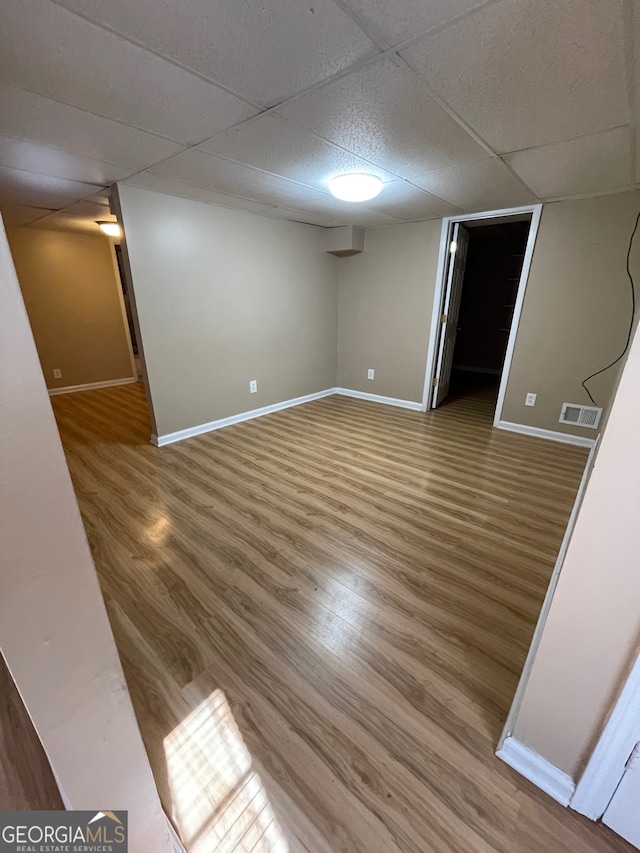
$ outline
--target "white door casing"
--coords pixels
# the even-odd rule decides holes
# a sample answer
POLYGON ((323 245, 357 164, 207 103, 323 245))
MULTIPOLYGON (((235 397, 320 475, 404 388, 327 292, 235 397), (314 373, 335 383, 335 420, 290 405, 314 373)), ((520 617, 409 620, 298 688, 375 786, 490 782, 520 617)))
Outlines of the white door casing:
MULTIPOLYGON (((604 819, 606 813, 610 816, 606 822, 617 832, 622 835, 629 829, 628 823, 620 824, 621 830, 613 824, 621 818, 626 802, 626 791, 635 789, 635 808, 632 803, 630 818, 635 821, 636 839, 640 833, 640 810, 637 805, 640 801, 640 763, 637 756, 630 761, 640 739, 640 654, 638 654, 622 687, 597 744, 577 785, 570 807, 592 820, 604 819), (621 799, 613 805, 620 790, 621 799), (631 772, 627 772, 631 764, 635 764, 631 772)), ((625 835, 637 847, 640 843, 625 835)))
POLYGON ((460 308, 469 242, 469 232, 461 223, 455 222, 453 226, 447 283, 440 327, 440 333, 432 402, 433 409, 441 404, 448 394, 458 327, 460 308))
POLYGON ((636 744, 626 766, 624 774, 602 818, 602 822, 637 848, 640 849, 640 742, 636 744))
POLYGON ((439 348, 440 319, 443 312, 443 305, 448 273, 449 249, 453 227, 456 222, 465 224, 474 221, 485 220, 487 223, 501 219, 521 219, 523 214, 531 214, 531 223, 523 260, 523 263, 503 368, 494 418, 494 427, 500 423, 519 323, 524 301, 525 291, 533 256, 543 205, 538 203, 512 208, 505 208, 442 218, 442 223, 431 320, 429 330, 421 411, 427 411, 433 407, 433 383, 439 348))

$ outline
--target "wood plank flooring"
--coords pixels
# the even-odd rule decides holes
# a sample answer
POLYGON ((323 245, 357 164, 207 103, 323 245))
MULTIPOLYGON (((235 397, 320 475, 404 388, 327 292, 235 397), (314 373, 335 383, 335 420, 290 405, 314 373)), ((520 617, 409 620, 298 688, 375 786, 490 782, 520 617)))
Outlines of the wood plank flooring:
POLYGON ((15 810, 58 810, 63 808, 62 799, 46 755, 2 654, 0 654, 0 811, 15 810))
POLYGON ((586 458, 584 450, 491 429, 491 398, 461 398, 427 415, 334 396, 160 449, 148 445, 149 422, 141 385, 54 397, 53 403, 136 712, 165 807, 179 826, 190 853, 282 851, 320 853, 477 853, 625 851, 631 848, 609 831, 556 804, 495 758, 494 749, 512 698, 586 458))

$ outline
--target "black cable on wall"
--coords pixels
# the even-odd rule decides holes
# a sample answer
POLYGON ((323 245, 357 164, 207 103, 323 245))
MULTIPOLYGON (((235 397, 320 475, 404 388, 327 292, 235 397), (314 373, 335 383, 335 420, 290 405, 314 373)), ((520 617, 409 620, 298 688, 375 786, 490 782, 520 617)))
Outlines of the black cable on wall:
POLYGON ((630 258, 634 240, 640 221, 640 211, 635 219, 635 225, 631 234, 626 257, 626 271, 630 283, 632 303, 632 308, 626 342, 623 350, 617 358, 609 364, 601 369, 595 372, 582 381, 582 385, 592 403, 597 405, 586 384, 593 378, 603 373, 612 367, 620 361, 628 351, 630 344, 633 330, 636 308, 636 298, 634 280, 630 268, 630 258))

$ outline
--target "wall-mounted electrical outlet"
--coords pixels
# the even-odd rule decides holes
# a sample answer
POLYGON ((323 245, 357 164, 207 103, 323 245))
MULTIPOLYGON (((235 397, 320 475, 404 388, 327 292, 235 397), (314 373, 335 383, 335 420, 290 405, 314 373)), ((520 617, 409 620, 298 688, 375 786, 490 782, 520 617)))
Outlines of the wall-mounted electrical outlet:
POLYGON ((62 372, 61 370, 56 368, 57 369, 53 369, 53 377, 56 379, 61 379, 62 377, 62 372))
POLYGON ((367 374, 368 381, 369 380, 374 380, 374 376, 375 372, 374 369, 368 369, 367 374))
POLYGON ((249 384, 250 384, 250 393, 256 393, 257 391, 257 380, 251 380, 249 384))
POLYGON ((533 407, 536 403, 537 395, 538 394, 530 392, 526 394, 525 401, 525 405, 533 407))

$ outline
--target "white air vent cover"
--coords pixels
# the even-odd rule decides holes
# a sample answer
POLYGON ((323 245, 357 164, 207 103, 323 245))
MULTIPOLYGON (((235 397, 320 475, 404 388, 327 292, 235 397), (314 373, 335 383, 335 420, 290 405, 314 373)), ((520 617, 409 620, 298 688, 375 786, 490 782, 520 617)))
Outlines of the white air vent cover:
POLYGON ((598 427, 602 412, 602 408, 592 407, 576 404, 564 403, 562 407, 561 413, 559 421, 566 424, 578 425, 583 427, 596 428, 598 427))

